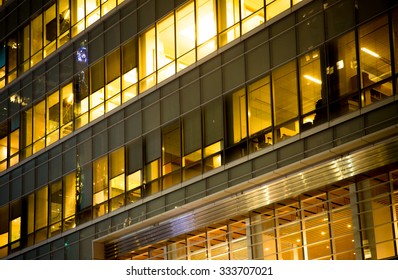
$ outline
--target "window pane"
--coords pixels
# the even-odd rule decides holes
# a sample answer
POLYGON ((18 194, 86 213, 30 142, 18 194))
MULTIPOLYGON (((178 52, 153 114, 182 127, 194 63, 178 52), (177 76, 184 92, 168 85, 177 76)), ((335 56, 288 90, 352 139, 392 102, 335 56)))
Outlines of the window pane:
POLYGON ((110 178, 113 178, 123 173, 124 173, 124 148, 122 147, 115 151, 110 154, 110 178))
MULTIPOLYGON (((6 65, 6 47, 4 43, 2 44, 0 44, 0 69, 6 65)), ((0 78, 3 77, 5 73, 0 72, 0 78)))
POLYGON ((316 109, 317 100, 318 101, 322 99, 321 91, 322 89, 322 80, 320 68, 320 57, 319 50, 315 50, 299 58, 300 76, 300 86, 301 104, 301 108, 303 115, 316 109))
POLYGON ((159 71, 158 78, 158 82, 159 82, 169 77, 175 73, 175 67, 174 63, 175 57, 175 47, 174 24, 174 14, 171 15, 157 23, 156 29, 157 33, 157 68, 159 71))
POLYGON ((240 29, 238 24, 240 19, 239 6, 239 0, 219 0, 218 3, 218 28, 220 33, 219 38, 220 46, 224 45, 240 36, 240 29))
POLYGON ((63 203, 62 196, 62 184, 61 180, 51 184, 49 188, 50 188, 50 211, 49 215, 50 215, 49 219, 50 225, 50 234, 52 237, 52 235, 60 233, 62 229, 61 225, 62 213, 62 201, 63 203))
POLYGON ((197 19, 197 30, 196 34, 197 34, 198 55, 198 59, 203 57, 215 50, 216 50, 217 46, 215 40, 210 40, 217 34, 217 30, 215 14, 215 0, 199 0, 195 2, 198 4, 196 8, 197 14, 196 13, 197 19))
POLYGON ((35 216, 35 229, 37 230, 47 226, 48 222, 47 223, 48 217, 48 189, 49 188, 46 187, 42 188, 36 192, 36 201, 35 205, 36 207, 35 216))
POLYGON ((58 91, 48 96, 47 101, 47 144, 49 144, 53 143, 59 139, 59 135, 57 129, 59 128, 60 112, 59 96, 59 92, 58 91))
POLYGON ((106 56, 106 83, 109 83, 120 76, 120 51, 118 48, 117 50, 110 54, 106 56))
POLYGON ((216 35, 215 12, 215 0, 197 0, 197 10, 196 8, 197 14, 197 33, 198 45, 199 45, 205 42, 216 35))
POLYGON ((266 5, 267 5, 266 9, 267 15, 267 20, 268 20, 276 16, 289 8, 290 8, 290 0, 266 0, 266 5))
POLYGON ((62 215, 62 184, 61 180, 51 184, 50 187, 50 223, 53 224, 57 222, 61 221, 62 215))
POLYGON ((61 138, 67 135, 72 132, 73 128, 73 123, 72 125, 73 117, 73 105, 74 99, 73 88, 72 83, 69 84, 61 88, 61 97, 62 103, 60 107, 61 111, 60 114, 61 120, 60 118, 61 134, 61 138))
POLYGON ((194 7, 194 3, 192 0, 191 2, 180 8, 176 12, 176 24, 177 44, 177 48, 176 48, 178 60, 177 67, 178 70, 184 69, 185 67, 194 63, 196 59, 194 50, 195 46, 195 26, 194 7))
POLYGON ((177 122, 162 129, 162 155, 163 175, 170 173, 181 168, 181 149, 180 128, 179 123, 177 122))
POLYGON ((93 205, 95 205, 103 202, 107 200, 108 200, 108 160, 107 156, 105 156, 93 162, 93 168, 93 205))
POLYGON ((155 28, 152 28, 146 32, 139 37, 139 80, 146 79, 142 81, 140 90, 141 92, 155 85, 156 81, 156 76, 152 75, 156 70, 156 58, 155 35, 155 28))
POLYGON ((136 38, 134 38, 131 40, 122 47, 122 74, 123 72, 122 89, 124 90, 130 88, 129 90, 125 91, 125 95, 122 102, 124 102, 132 98, 137 94, 136 89, 131 86, 134 85, 138 82, 137 63, 137 42, 136 38))
MULTIPOLYGON (((7 44, 7 59, 8 57, 7 64, 8 65, 7 72, 9 73, 16 69, 17 63, 17 38, 15 37, 13 38, 9 38, 7 44)), ((10 79, 10 77, 8 82, 9 84, 12 79, 10 79)))
POLYGON ((63 180, 64 189, 63 196, 63 203, 64 209, 63 213, 64 225, 64 230, 70 229, 75 227, 76 202, 76 176, 75 172, 74 172, 65 176, 63 180))
POLYGON ((79 21, 85 17, 85 11, 84 4, 84 0, 73 0, 71 1, 72 5, 72 25, 74 25, 79 22, 79 21))
POLYGON ((96 0, 86 0, 86 15, 87 15, 93 11, 98 7, 99 7, 100 3, 100 1, 96 0))
POLYGON ((69 31, 70 25, 70 18, 69 1, 67 0, 59 0, 58 2, 58 6, 59 26, 59 35, 63 34, 65 32, 69 31))
POLYGON ((184 140, 183 138, 184 148, 184 155, 187 155, 201 148, 202 144, 201 138, 202 132, 201 134, 202 129, 201 114, 200 110, 197 110, 184 116, 183 121, 183 134, 184 140))
POLYGON ((31 26, 27 25, 20 34, 19 42, 20 44, 19 58, 18 59, 21 72, 24 72, 29 69, 29 64, 30 63, 26 62, 30 57, 30 27, 31 26))
POLYGON ((237 143, 246 138, 247 134, 246 115, 246 97, 245 90, 243 89, 229 95, 226 100, 227 124, 227 132, 228 136, 227 140, 228 142, 227 146, 237 143))
POLYGON ((100 89, 100 88, 104 87, 104 65, 103 60, 101 60, 90 67, 90 72, 91 88, 91 92, 94 92, 100 89))
POLYGON ((364 105, 367 105, 392 95, 392 82, 390 81, 381 84, 379 82, 391 77, 391 67, 390 48, 389 37, 388 18, 385 16, 373 21, 370 23, 360 27, 359 32, 359 38, 361 81, 361 87, 366 88, 376 83, 379 83, 371 88, 364 91, 363 96, 364 105))
POLYGON ((43 42, 42 33, 43 30, 42 25, 42 14, 41 14, 31 21, 31 51, 32 55, 42 49, 42 40, 43 42))
POLYGON ((327 73, 330 81, 329 83, 330 91, 333 100, 334 100, 343 95, 357 90, 357 81, 356 62, 357 64, 355 49, 355 42, 354 33, 351 32, 337 39, 332 41, 327 44, 327 73))
POLYGON ((249 134, 252 135, 266 128, 271 127, 272 123, 271 106, 271 98, 270 79, 269 75, 256 82, 248 85, 248 106, 249 128, 249 134))
POLYGON ((42 101, 34 106, 34 119, 33 124, 34 122, 33 138, 34 142, 44 137, 45 135, 45 122, 46 124, 45 117, 45 110, 46 112, 45 105, 45 101, 42 101))
POLYGON ((222 140, 223 136, 223 108, 222 99, 217 100, 212 102, 208 104, 204 107, 204 116, 205 136, 204 134, 205 142, 205 146, 210 145, 220 140, 222 140))
POLYGON ((262 0, 241 0, 241 6, 242 28, 242 34, 243 34, 249 31, 263 23, 264 23, 264 1, 262 0))
MULTIPOLYGON (((125 162, 124 149, 123 147, 115 151, 110 154, 110 177, 109 186, 110 198, 117 197, 125 192, 125 162)), ((124 205, 124 198, 119 200, 120 206, 124 205)), ((119 207, 113 207, 114 209, 119 207)))
POLYGON ((46 56, 53 52, 56 48, 57 29, 56 9, 56 5, 52 5, 51 7, 47 9, 44 13, 44 26, 45 24, 44 33, 44 38, 45 52, 44 56, 46 56))
POLYGON ((8 240, 9 224, 9 206, 7 205, 0 207, 0 247, 1 247, 8 244, 8 240))
POLYGON ((276 126, 284 123, 283 127, 277 128, 276 133, 275 141, 283 140, 287 137, 292 136, 298 133, 297 123, 293 120, 298 116, 297 75, 296 70, 296 62, 294 61, 276 69, 272 74, 273 82, 274 120, 276 126), (294 122, 285 123, 290 120, 294 122))
POLYGON ((341 97, 357 92, 358 87, 357 65, 355 39, 354 32, 350 32, 334 40, 327 43, 326 48, 327 53, 326 54, 327 65, 326 72, 328 80, 328 87, 331 101, 341 101, 331 105, 330 111, 333 115, 337 114, 339 115, 346 112, 355 110, 359 108, 359 104, 357 99, 342 99, 341 97))

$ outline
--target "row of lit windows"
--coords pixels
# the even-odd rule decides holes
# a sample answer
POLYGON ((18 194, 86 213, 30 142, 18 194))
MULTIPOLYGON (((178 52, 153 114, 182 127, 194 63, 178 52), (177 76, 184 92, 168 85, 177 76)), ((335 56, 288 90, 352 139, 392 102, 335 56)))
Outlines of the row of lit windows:
MULTIPOLYGON (((362 246, 364 258, 387 258, 396 255, 393 239, 395 224, 393 212, 394 205, 398 206, 396 199, 397 187, 397 170, 389 175, 385 174, 357 183, 355 192, 358 202, 352 201, 354 189, 350 186, 339 187, 327 193, 321 192, 304 195, 298 200, 291 200, 279 203, 273 208, 268 207, 255 212, 255 216, 223 226, 201 234, 174 238, 179 242, 167 242, 171 247, 158 244, 132 254, 133 258, 211 259, 246 259, 249 255, 246 239, 251 238, 252 259, 317 259, 322 258, 355 259, 354 230, 358 230, 363 241, 362 246), (359 217, 360 229, 352 226, 359 217), (219 236, 214 240, 206 240, 211 235, 219 236), (158 248, 159 252, 153 252, 154 248, 158 248), (352 211, 358 208, 358 213, 352 211)), ((40 242, 83 223, 101 216, 155 193, 180 181, 182 176, 190 177, 201 173, 201 164, 206 164, 206 160, 195 159, 190 155, 183 158, 176 152, 175 142, 181 137, 175 125, 170 125, 161 130, 162 142, 161 157, 154 160, 150 157, 154 153, 153 139, 147 137, 145 146, 140 139, 97 159, 91 163, 80 166, 79 162, 76 170, 22 198, 0 207, 0 256, 4 257, 12 252, 40 242), (143 165, 140 156, 145 158, 143 165)), ((206 168, 216 168, 219 154, 212 158, 206 168)))
MULTIPOLYGON (((75 172, 66 176, 60 181, 76 198, 72 204, 79 210, 57 222, 58 228, 50 222, 45 224, 44 237, 37 226, 34 233, 29 231, 38 243, 46 237, 70 228, 62 223, 71 224, 76 214, 80 217, 77 224, 101 216, 123 206, 219 167, 224 163, 261 149, 295 135, 301 130, 328 120, 326 104, 319 106, 319 100, 327 99, 322 94, 321 62, 323 55, 319 50, 314 50, 274 70, 246 87, 232 92, 180 117, 180 119, 133 141, 121 148, 97 159, 90 164, 81 167, 79 163, 75 172)), ((21 130, 22 152, 24 156, 32 154, 72 132, 73 128, 73 119, 77 117, 73 83, 69 83, 22 113, 22 130, 16 129, 11 135, 16 143, 21 130)), ((330 43, 334 51, 341 53, 343 59, 330 63, 336 65, 352 60, 356 47, 347 49, 347 44, 354 44, 353 31, 330 43)), ((363 86, 363 106, 375 101, 365 102, 367 94, 383 88, 389 88, 384 97, 380 94, 376 97, 385 98, 392 95, 390 73, 386 80, 363 86)), ((333 96, 341 104, 342 100, 351 105, 356 104, 353 108, 339 108, 343 114, 356 109, 360 106, 358 99, 354 99, 349 91, 342 91, 333 96)), ((340 67, 337 78, 328 73, 328 79, 342 81, 350 80, 351 75, 356 75, 351 68, 345 71, 344 67, 340 67)), ((380 22, 386 24, 387 20, 383 17, 363 27, 367 30, 380 30, 380 22)), ((380 33, 371 40, 366 40, 367 43, 374 41, 381 42, 385 32, 380 33)), ((7 232, 8 241, 12 244, 18 240, 7 232)), ((19 228, 20 216, 10 225, 19 228)), ((11 159, 18 156, 18 151, 9 150, 13 153, 11 159)), ((364 65, 362 69, 366 70, 367 60, 363 58, 364 65)), ((98 104, 85 111, 89 114, 98 104)), ((2 164, 7 164, 4 156, 2 164)), ((90 100, 90 104, 97 102, 90 100)))
MULTIPOLYGON (((47 98, 22 113, 22 128, 18 130, 19 124, 11 125, 11 132, 0 136, 0 171, 12 166, 68 134, 94 120, 142 92, 160 82, 231 41, 264 22, 264 0, 246 1, 235 1, 198 0, 190 1, 166 17, 136 39, 132 39, 88 68, 88 49, 83 44, 76 53, 76 59, 79 71, 75 78, 74 85, 63 86, 59 91, 50 94, 47 98), (224 36, 224 31, 231 27, 229 18, 233 15, 235 28, 242 26, 242 32, 234 32, 235 36, 224 36), (219 17, 219 41, 217 44, 217 30, 216 9, 219 17)), ((32 38, 33 22, 39 21, 36 33, 42 34, 42 17, 53 23, 56 18, 56 10, 69 12, 69 2, 65 0, 52 6, 33 20, 31 25, 26 26, 24 30, 28 30, 26 40, 33 42, 32 38)), ((278 0, 267 4, 267 20, 290 7, 290 0, 281 5, 278 0)), ((36 56, 42 58, 43 49, 46 54, 46 48, 19 43, 28 55, 18 56, 32 59, 36 56), (34 56, 29 55, 35 47, 38 54, 34 56)), ((26 106, 27 102, 16 92, 10 98, 10 102, 26 106)), ((69 34, 69 28, 62 29, 61 21, 57 28, 62 30, 53 30, 53 34, 69 34)), ((55 45, 55 36, 53 41, 48 40, 46 46, 55 45)), ((41 37, 36 39, 40 42, 41 47, 45 40, 41 37)), ((15 59, 12 67, 13 71, 18 67, 15 59)), ((8 131, 8 125, 3 123, 3 131, 8 131)), ((90 14, 95 13, 86 7, 90 14)), ((58 40, 65 38, 59 35, 58 40)))
POLYGON ((0 88, 10 83, 22 74, 38 63, 44 58, 48 56, 64 44, 91 25, 118 5, 125 0, 59 0, 34 18, 21 30, 0 44, 0 88))
POLYGON ((397 252, 395 247, 397 223, 396 219, 398 202, 394 198, 397 194, 397 170, 389 175, 385 174, 360 182, 355 185, 346 185, 342 187, 330 187, 328 191, 318 191, 276 203, 254 211, 248 215, 230 219, 227 223, 221 223, 171 238, 156 244, 152 244, 118 257, 120 259, 147 260, 196 260, 200 259, 225 260, 257 259, 274 260, 332 259, 339 260, 370 259, 384 259, 396 256, 397 252), (356 196, 356 201, 351 199, 356 196))
MULTIPOLYGON (((140 65, 139 79, 146 78, 141 85, 143 91, 214 51, 218 48, 237 38, 303 0, 280 0, 266 1, 266 17, 264 11, 264 0, 197 0, 190 2, 177 10, 174 17, 174 13, 158 22, 154 27, 141 36, 140 51, 143 61, 140 65), (153 73, 158 69, 158 77, 153 73), (217 24, 216 13, 218 13, 218 27, 217 24), (219 34, 217 43, 217 33, 219 34)), ((33 19, 19 33, 12 36, 0 45, 0 89, 11 82, 81 32, 91 25, 118 5, 125 0, 58 0, 57 3, 48 8, 33 19)))
MULTIPOLYGON (((227 123, 225 144, 227 148, 237 145, 236 150, 247 154, 247 137, 250 137, 249 153, 295 135, 301 131, 324 122, 331 118, 353 111, 393 95, 391 46, 388 16, 382 16, 360 27, 358 44, 353 31, 326 43, 324 47, 310 52, 287 64, 272 71, 272 75, 268 75, 242 89, 227 95, 226 100, 227 123), (358 75, 362 93, 358 93, 358 75), (321 71, 324 66, 327 71, 321 71)), ((147 33, 144 33, 139 39, 133 38, 120 48, 114 51, 87 68, 86 53, 87 49, 83 47, 77 52, 77 62, 83 69, 75 76, 74 82, 65 85, 42 100, 22 112, 19 118, 15 118, 1 124, 0 147, 0 170, 4 170, 64 137, 70 133, 110 111, 138 94, 139 82, 137 70, 136 48, 142 49, 147 33)), ((10 101, 26 106, 25 101, 17 93, 10 97, 10 101)), ((220 137, 204 146, 212 145, 224 137, 220 137)), ((147 75, 141 80, 140 84, 149 79, 147 75)), ((193 1, 179 9, 191 6, 193 1)), ((143 57, 139 63, 146 63, 143 57)), ((224 131, 222 127, 218 127, 218 131, 224 131)), ((221 150, 222 144, 216 150, 221 150)), ((398 38, 395 32, 394 37, 398 38)))

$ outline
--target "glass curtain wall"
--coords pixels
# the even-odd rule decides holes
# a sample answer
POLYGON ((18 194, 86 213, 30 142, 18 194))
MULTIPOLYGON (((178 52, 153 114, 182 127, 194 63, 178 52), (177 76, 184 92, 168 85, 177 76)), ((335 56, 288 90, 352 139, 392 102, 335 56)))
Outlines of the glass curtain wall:
POLYGON ((124 1, 124 0, 58 0, 52 5, 44 9, 37 15, 26 25, 2 43, 0 49, 0 57, 7 57, 7 64, 0 59, 0 88, 10 83, 22 74, 38 63, 44 58, 48 56, 71 39, 76 36, 124 1), (9 51, 2 53, 6 48, 8 46, 9 51))
MULTIPOLYGON (((0 169, 4 170, 59 140, 68 134, 118 107, 124 102, 133 98, 140 92, 156 84, 160 80, 165 79, 187 66, 184 62, 195 61, 198 39, 187 37, 188 30, 196 30, 197 8, 192 1, 166 16, 154 26, 139 36, 133 38, 92 65, 88 66, 88 51, 84 41, 74 55, 76 69, 80 70, 73 81, 48 94, 45 99, 29 104, 30 97, 24 89, 10 96, 10 103, 27 108, 21 112, 21 123, 10 125, 8 121, 2 123, 1 145, 3 152, 0 158, 0 169)), ((356 39, 354 30, 325 42, 324 47, 307 52, 296 60, 275 69, 269 75, 270 82, 258 90, 251 90, 257 83, 252 83, 246 86, 247 104, 247 123, 249 143, 243 143, 241 148, 234 147, 237 156, 256 151, 265 144, 275 143, 326 121, 387 98, 393 95, 392 69, 396 69, 391 60, 391 40, 395 35, 390 28, 389 16, 384 15, 358 27, 358 39, 356 39), (272 99, 272 112, 268 105, 271 101, 267 94, 268 86, 272 99), (265 95, 258 93, 264 88, 265 95), (265 112, 273 113, 270 118, 265 112)), ((45 13, 41 16, 37 16, 37 24, 30 25, 23 33, 35 34, 34 28, 44 21, 45 13)), ((20 52, 41 52, 25 44, 20 52)), ((227 148, 238 144, 237 139, 228 138, 227 148)), ((1 51, 12 55, 14 51, 12 45, 1 51)), ((215 144, 214 148, 219 152, 224 143, 219 142, 205 145, 215 144)), ((212 2, 203 2, 203 9, 213 7, 212 2)), ((11 70, 17 68, 16 62, 8 61, 11 70)), ((218 3, 228 7, 238 2, 222 2, 218 3)), ((240 142, 246 141, 243 133, 240 142)), ((203 45, 213 41, 209 38, 203 45)), ((50 7, 48 12, 50 16, 53 7, 50 7)), ((26 62, 23 54, 22 64, 26 62)), ((53 44, 48 40, 47 45, 53 44)))
POLYGON ((156 244, 152 244, 131 252, 120 259, 145 260, 143 259, 187 259, 191 260, 200 259, 234 259, 293 260, 314 259, 323 260, 387 259, 397 255, 396 246, 396 220, 392 217, 396 214, 394 208, 398 205, 395 197, 398 190, 397 185, 397 170, 360 180, 358 183, 344 182, 307 193, 266 206, 241 216, 231 218, 226 221, 215 224, 178 236, 166 240, 156 244))

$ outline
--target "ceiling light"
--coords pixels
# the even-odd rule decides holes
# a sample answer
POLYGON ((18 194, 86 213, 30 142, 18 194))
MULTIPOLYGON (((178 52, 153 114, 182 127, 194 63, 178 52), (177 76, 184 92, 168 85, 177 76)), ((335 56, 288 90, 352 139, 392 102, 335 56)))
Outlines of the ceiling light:
POLYGON ((362 50, 362 51, 376 58, 380 58, 380 55, 364 47, 360 49, 362 50))
POLYGON ((318 84, 322 84, 322 81, 313 77, 309 75, 304 75, 304 79, 305 78, 309 80, 318 84))

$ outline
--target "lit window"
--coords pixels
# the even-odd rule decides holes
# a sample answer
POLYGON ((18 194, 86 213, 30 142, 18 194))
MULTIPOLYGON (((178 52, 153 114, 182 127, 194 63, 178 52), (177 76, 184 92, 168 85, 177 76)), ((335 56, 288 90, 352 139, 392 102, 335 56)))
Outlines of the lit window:
POLYGON ((256 27, 264 23, 264 1, 262 0, 241 0, 241 4, 242 24, 242 34, 244 34, 256 27))
POLYGON ((322 99, 321 93, 322 87, 322 81, 320 67, 320 57, 319 50, 316 50, 306 54, 299 59, 300 66, 300 84, 301 106, 302 114, 306 114, 316 109, 317 102, 322 99))
POLYGON ((219 41, 220 47, 237 38, 240 36, 240 27, 239 22, 240 18, 239 5, 239 0, 219 0, 218 3, 218 26, 220 34, 219 37, 219 41))
POLYGON ((153 27, 139 37, 139 79, 141 80, 140 87, 140 92, 142 92, 156 84, 156 58, 155 35, 155 28, 153 27))
POLYGON ((274 17, 281 13, 289 8, 290 8, 290 0, 266 0, 266 6, 267 4, 266 10, 267 16, 267 20, 269 20, 274 17))
POLYGON ((176 48, 177 54, 177 71, 181 70, 188 66, 192 64, 196 61, 195 50, 194 52, 195 44, 195 25, 194 8, 194 4, 192 0, 191 2, 176 10, 176 37, 177 44, 176 48))
POLYGON ((174 13, 161 21, 157 23, 156 27, 157 35, 157 59, 158 79, 158 83, 165 79, 175 74, 175 44, 174 21, 174 13))
POLYGON ((215 51, 217 47, 217 43, 214 37, 216 36, 217 32, 216 20, 215 9, 215 0, 198 0, 196 9, 197 13, 197 43, 198 47, 197 51, 198 55, 198 59, 202 58, 214 51, 215 51))

